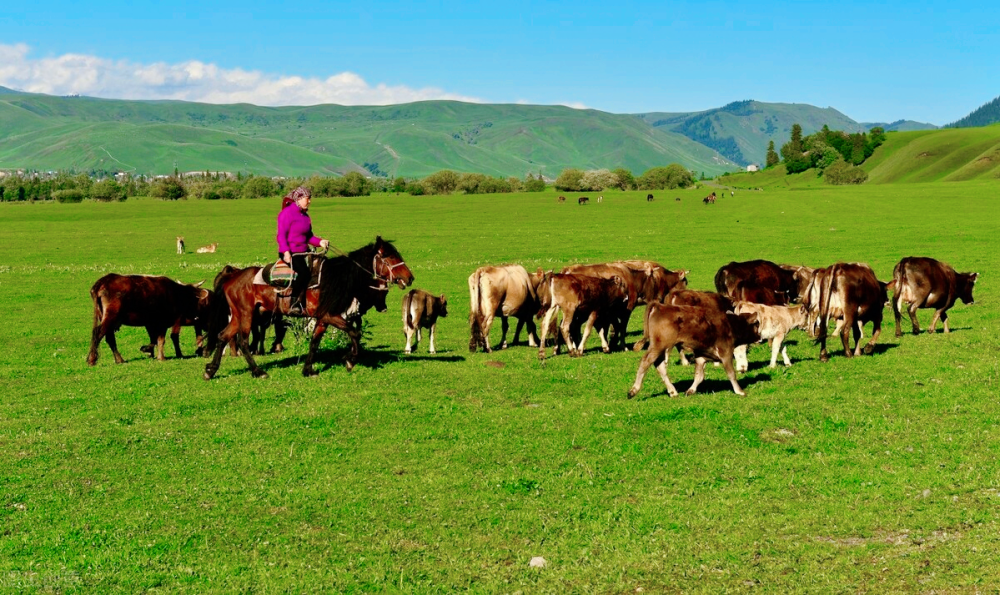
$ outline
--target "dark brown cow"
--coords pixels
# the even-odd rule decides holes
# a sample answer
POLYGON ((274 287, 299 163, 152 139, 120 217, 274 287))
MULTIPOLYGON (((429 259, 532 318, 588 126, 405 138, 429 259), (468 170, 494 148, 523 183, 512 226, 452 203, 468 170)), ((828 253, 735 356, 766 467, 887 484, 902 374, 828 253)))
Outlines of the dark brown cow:
POLYGON ((653 194, 649 193, 651 194, 647 194, 646 200, 648 201, 646 202, 650 202, 654 201, 654 197, 653 194))
POLYGON ((578 204, 581 205, 587 204, 589 202, 589 198, 585 196, 578 198, 578 204))
POLYGON ((423 290, 413 288, 402 300, 402 311, 403 331, 406 338, 404 353, 408 354, 412 353, 411 344, 412 339, 416 334, 416 343, 419 344, 421 337, 421 328, 429 328, 429 353, 436 354, 435 343, 435 333, 438 317, 447 317, 447 302, 445 294, 438 296, 433 295, 423 290))
POLYGON ((849 333, 853 333, 855 348, 853 355, 861 355, 862 328, 866 322, 872 322, 874 334, 863 350, 865 354, 871 354, 880 334, 884 308, 887 301, 887 284, 879 281, 870 267, 863 263, 838 263, 832 266, 815 270, 812 279, 803 298, 803 305, 806 311, 808 329, 821 345, 820 361, 829 361, 826 343, 830 319, 839 321, 834 334, 840 334, 847 358, 852 356, 849 343, 849 333))
POLYGON ((736 290, 741 283, 749 283, 754 287, 768 289, 774 292, 784 294, 788 303, 800 299, 800 292, 808 282, 802 283, 801 288, 799 277, 812 270, 807 267, 800 267, 793 265, 779 265, 770 261, 760 259, 742 262, 731 262, 719 269, 714 278, 716 291, 733 299, 739 299, 736 290))
POLYGON ((562 273, 580 274, 608 279, 618 275, 625 281, 629 294, 635 296, 633 307, 621 313, 621 320, 607 321, 616 328, 616 334, 611 348, 624 350, 626 343, 626 333, 631 315, 634 306, 662 301, 663 297, 673 289, 686 287, 686 270, 672 271, 653 261, 637 260, 630 260, 599 264, 573 265, 562 268, 562 273))
MULTIPOLYGON (((546 275, 545 286, 540 288, 540 292, 547 292, 549 306, 542 324, 542 329, 547 330, 558 310, 563 311, 563 320, 560 328, 562 337, 572 357, 582 355, 585 344, 591 330, 599 317, 603 317, 609 320, 618 321, 622 319, 622 311, 634 309, 635 293, 630 293, 626 281, 621 277, 602 278, 579 274, 561 274, 546 275), (575 319, 579 320, 586 315, 586 323, 578 345, 574 345, 571 329, 575 319)), ((545 341, 547 332, 542 332, 539 349, 539 359, 545 360, 545 341)), ((611 351, 606 338, 602 333, 602 348, 605 353, 611 351)), ((558 353, 558 341, 553 353, 558 353)), ((617 331, 623 334, 624 330, 617 331)))
POLYGON ((689 306, 674 306, 662 304, 651 304, 647 308, 645 325, 650 335, 650 346, 640 363, 634 383, 627 395, 630 399, 640 391, 644 376, 649 367, 659 361, 656 367, 671 397, 678 394, 667 374, 667 363, 669 350, 674 347, 694 352, 696 360, 695 378, 686 395, 693 395, 704 378, 705 363, 709 360, 721 362, 736 394, 746 396, 737 381, 733 360, 733 351, 736 346, 759 341, 758 323, 755 314, 743 315, 720 312, 714 309, 689 306))
POLYGON ((470 335, 469 352, 475 352, 480 346, 487 353, 493 352, 489 339, 490 329, 495 316, 501 316, 502 332, 500 349, 505 349, 507 345, 506 337, 509 327, 508 318, 512 316, 518 319, 513 342, 516 343, 523 327, 527 324, 529 346, 537 346, 537 337, 534 316, 540 311, 537 290, 544 274, 541 269, 530 275, 522 265, 504 265, 479 267, 468 279, 470 294, 470 335))
MULTIPOLYGON (((668 305, 700 307, 714 310, 722 313, 734 311, 734 302, 727 297, 718 293, 684 289, 673 290, 664 298, 663 303, 668 305)), ((736 349, 736 358, 737 368, 743 370, 747 368, 746 350, 736 349)), ((678 352, 680 356, 680 364, 686 366, 690 364, 683 350, 678 345, 678 352)), ((648 332, 644 324, 644 339, 648 332)))
POLYGON ((557 198, 557 202, 562 203, 563 203, 566 201, 566 197, 564 196, 560 196, 557 198))
POLYGON ((776 291, 770 288, 760 286, 749 280, 737 282, 733 292, 732 298, 734 302, 747 302, 770 306, 788 305, 789 301, 789 296, 784 292, 776 291))
POLYGON ((920 328, 916 313, 918 308, 931 308, 936 309, 927 332, 934 333, 939 319, 942 321, 945 334, 950 332, 947 311, 960 299, 966 304, 974 304, 973 291, 979 273, 957 273, 950 265, 928 257, 905 257, 895 266, 893 274, 894 296, 892 302, 895 319, 895 333, 897 337, 902 336, 901 319, 901 311, 904 301, 908 306, 908 311, 914 336, 920 333, 920 328))
POLYGON ((137 326, 146 328, 150 342, 156 344, 156 358, 164 361, 164 345, 167 328, 176 330, 171 336, 177 358, 182 357, 178 338, 179 326, 186 323, 206 323, 211 308, 211 292, 200 287, 201 283, 193 285, 179 283, 166 277, 135 275, 124 276, 112 273, 104 276, 93 285, 90 292, 94 306, 94 319, 91 344, 86 363, 92 366, 98 361, 98 350, 101 340, 105 339, 114 356, 116 363, 125 363, 117 348, 115 333, 121 326, 137 326))
MULTIPOLYGON (((209 321, 206 345, 204 355, 209 356, 216 348, 219 334, 229 323, 231 312, 228 302, 223 296, 223 286, 230 280, 238 276, 246 275, 252 280, 261 269, 258 265, 242 269, 226 264, 213 280, 213 291, 220 299, 213 300, 212 314, 209 321)), ((251 355, 265 355, 266 330, 273 324, 275 328, 275 335, 269 353, 279 353, 284 351, 283 342, 287 329, 287 324, 278 310, 263 308, 261 303, 253 310, 250 334, 249 347, 251 355)), ((228 344, 230 356, 236 357, 242 354, 234 337, 228 344)))

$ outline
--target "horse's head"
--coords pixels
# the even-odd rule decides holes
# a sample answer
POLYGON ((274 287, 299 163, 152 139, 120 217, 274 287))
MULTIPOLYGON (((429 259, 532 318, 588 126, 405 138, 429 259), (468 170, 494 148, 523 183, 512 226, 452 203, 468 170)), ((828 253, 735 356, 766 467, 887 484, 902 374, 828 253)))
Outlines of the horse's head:
POLYGON ((375 244, 376 250, 373 263, 373 272, 376 278, 387 283, 396 283, 401 290, 413 284, 414 277, 398 251, 390 242, 383 240, 381 236, 377 236, 375 244))

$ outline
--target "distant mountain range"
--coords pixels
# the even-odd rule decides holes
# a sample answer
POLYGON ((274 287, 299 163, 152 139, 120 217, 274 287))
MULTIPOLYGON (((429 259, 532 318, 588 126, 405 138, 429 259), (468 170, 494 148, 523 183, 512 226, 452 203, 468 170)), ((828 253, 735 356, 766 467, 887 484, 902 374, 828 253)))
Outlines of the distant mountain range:
MULTIPOLYGON (((808 105, 743 101, 697 113, 616 114, 557 106, 497 105, 436 101, 377 107, 326 105, 306 107, 260 107, 247 104, 221 105, 173 101, 141 101, 52 96, 24 93, 0 87, 0 169, 132 171, 147 174, 209 170, 292 176, 361 172, 374 175, 421 177, 442 169, 519 177, 532 173, 554 178, 566 167, 589 169, 626 167, 638 175, 652 167, 676 163, 708 176, 763 162, 769 140, 779 147, 788 140, 792 124, 799 123, 807 135, 825 126, 846 131, 865 131, 875 124, 858 123, 834 109, 808 105)), ((917 122, 900 121, 881 125, 887 130, 916 130, 935 127, 917 122)))

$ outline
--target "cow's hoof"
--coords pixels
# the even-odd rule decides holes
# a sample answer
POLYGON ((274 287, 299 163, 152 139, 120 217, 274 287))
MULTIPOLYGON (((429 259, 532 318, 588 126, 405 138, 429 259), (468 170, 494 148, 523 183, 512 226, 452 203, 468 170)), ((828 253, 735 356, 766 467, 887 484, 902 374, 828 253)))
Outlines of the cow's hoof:
POLYGON ((206 369, 203 374, 203 379, 207 381, 211 380, 215 375, 217 371, 216 369, 206 368, 206 369))
POLYGON ((432 354, 436 354, 436 350, 429 350, 429 353, 432 354))
POLYGON ((685 395, 688 396, 692 396, 695 394, 695 390, 691 389, 689 389, 685 391, 685 395))
POLYGON ((602 352, 606 354, 610 353, 611 352, 610 348, 602 348, 602 352))
POLYGON ((897 337, 898 338, 903 336, 903 334, 901 331, 897 330, 895 333, 895 337, 897 337))
POLYGON ((259 370, 256 370, 252 371, 252 376, 255 378, 265 379, 269 377, 268 376, 267 373, 262 370, 257 369, 259 370))
POLYGON ((864 355, 871 355, 875 352, 875 347, 872 345, 866 345, 863 350, 864 355))
POLYGON ((351 361, 347 361, 346 363, 345 361, 345 366, 348 372, 352 371, 355 367, 355 363, 351 361))
POLYGON ((409 355, 411 354, 411 350, 404 350, 404 354, 409 355))
POLYGON ((829 355, 821 355, 819 359, 820 362, 825 363, 829 361, 830 359, 829 355))
POLYGON ((151 354, 153 354, 154 347, 151 345, 144 345, 139 347, 139 351, 142 353, 151 354))
POLYGON ((634 389, 629 389, 627 398, 630 399, 634 398, 638 391, 634 389))

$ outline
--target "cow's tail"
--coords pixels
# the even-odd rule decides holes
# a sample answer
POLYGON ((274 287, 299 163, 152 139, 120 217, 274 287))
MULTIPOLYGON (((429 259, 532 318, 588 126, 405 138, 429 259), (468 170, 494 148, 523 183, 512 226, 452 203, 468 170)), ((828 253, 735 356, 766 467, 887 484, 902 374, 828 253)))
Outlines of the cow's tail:
POLYGON ((830 313, 830 303, 832 296, 832 292, 836 290, 834 284, 839 268, 835 265, 825 270, 823 279, 821 280, 818 310, 818 319, 817 338, 823 338, 827 335, 830 313))
POLYGON ((412 292, 405 294, 402 301, 403 319, 405 328, 410 329, 415 327, 411 308, 413 296, 412 292))
POLYGON ((482 335, 482 319, 480 301, 480 294, 481 288, 480 283, 481 271, 477 269, 469 278, 468 282, 470 294, 470 312, 469 316, 470 332, 469 352, 475 353, 483 340, 482 335))
POLYGON ((91 288, 90 293, 93 303, 93 315, 92 338, 92 343, 96 343, 98 340, 99 330, 104 318, 104 307, 101 292, 96 284, 95 286, 91 288))

